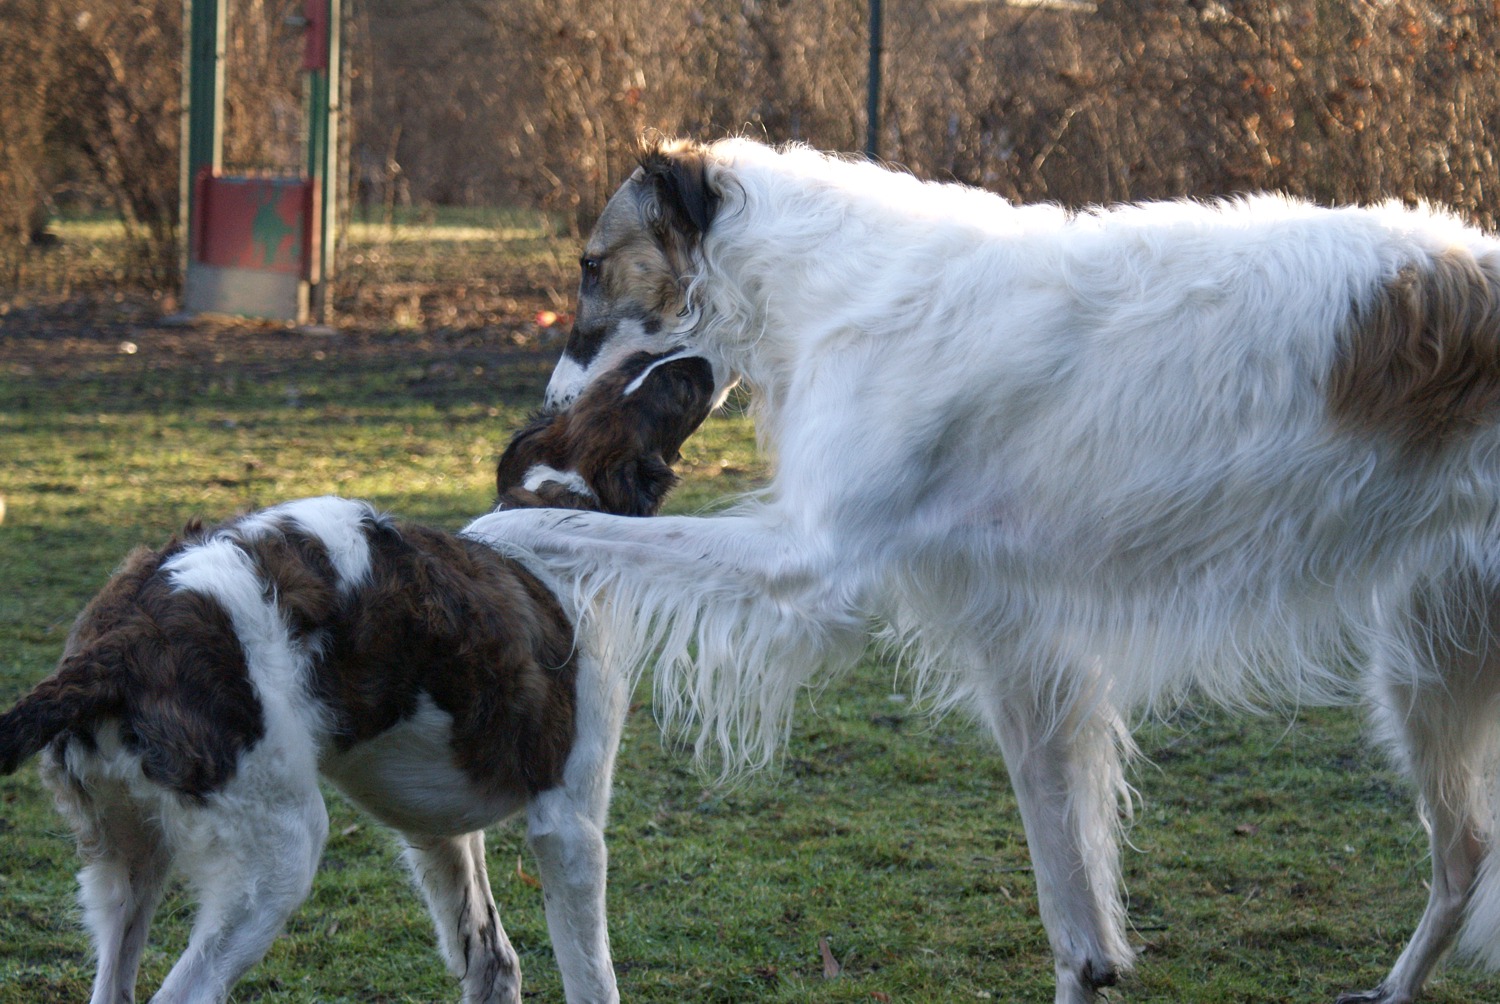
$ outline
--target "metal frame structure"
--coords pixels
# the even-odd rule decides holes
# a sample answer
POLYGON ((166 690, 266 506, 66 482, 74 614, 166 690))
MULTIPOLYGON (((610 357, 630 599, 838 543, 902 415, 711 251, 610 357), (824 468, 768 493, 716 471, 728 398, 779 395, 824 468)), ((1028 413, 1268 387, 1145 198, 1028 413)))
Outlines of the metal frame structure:
POLYGON ((186 223, 182 254, 185 313, 224 313, 284 320, 297 323, 326 320, 328 284, 333 275, 337 206, 341 0, 305 0, 296 24, 304 31, 303 71, 305 140, 302 169, 296 175, 225 175, 222 164, 227 14, 227 0, 184 0, 184 57, 180 218, 186 223))

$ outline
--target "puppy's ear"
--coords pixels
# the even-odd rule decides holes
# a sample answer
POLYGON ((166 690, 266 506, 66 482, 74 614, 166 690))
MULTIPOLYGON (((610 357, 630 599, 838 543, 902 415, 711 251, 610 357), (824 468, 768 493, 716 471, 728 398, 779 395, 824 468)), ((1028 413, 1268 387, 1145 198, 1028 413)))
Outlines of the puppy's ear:
POLYGON ((663 210, 659 225, 692 239, 700 238, 709 228, 718 209, 721 195, 712 188, 707 176, 708 158, 702 149, 688 143, 668 144, 657 143, 647 148, 641 157, 641 167, 663 210))
POLYGON ((655 430, 654 448, 668 464, 678 459, 681 446, 703 422, 710 413, 715 386, 712 365, 702 356, 690 356, 662 364, 647 378, 646 398, 654 403, 656 409, 649 426, 655 430))

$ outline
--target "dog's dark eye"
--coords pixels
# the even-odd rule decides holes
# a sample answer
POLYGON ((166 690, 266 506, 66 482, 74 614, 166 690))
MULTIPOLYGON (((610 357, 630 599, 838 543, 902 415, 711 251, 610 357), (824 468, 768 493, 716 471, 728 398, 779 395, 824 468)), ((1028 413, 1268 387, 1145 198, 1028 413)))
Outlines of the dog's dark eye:
POLYGON ((587 288, 597 283, 600 275, 601 264, 598 258, 585 256, 580 259, 580 264, 583 284, 587 288))

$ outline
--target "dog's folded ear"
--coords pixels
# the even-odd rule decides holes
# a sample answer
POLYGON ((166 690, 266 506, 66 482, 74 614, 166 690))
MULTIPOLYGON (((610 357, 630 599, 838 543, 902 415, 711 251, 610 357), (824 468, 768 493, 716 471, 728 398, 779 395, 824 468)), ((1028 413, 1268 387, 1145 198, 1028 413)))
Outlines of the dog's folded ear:
POLYGON ((715 385, 712 365, 702 356, 685 356, 662 363, 650 372, 640 408, 643 414, 649 414, 649 427, 655 430, 655 446, 658 454, 668 465, 678 460, 680 447, 703 422, 712 409, 715 385))
POLYGON ((707 158, 701 149, 689 143, 657 144, 646 148, 640 162, 645 178, 652 186, 663 210, 659 225, 664 229, 670 228, 687 237, 696 239, 707 231, 718 209, 720 194, 712 188, 707 175, 707 158))

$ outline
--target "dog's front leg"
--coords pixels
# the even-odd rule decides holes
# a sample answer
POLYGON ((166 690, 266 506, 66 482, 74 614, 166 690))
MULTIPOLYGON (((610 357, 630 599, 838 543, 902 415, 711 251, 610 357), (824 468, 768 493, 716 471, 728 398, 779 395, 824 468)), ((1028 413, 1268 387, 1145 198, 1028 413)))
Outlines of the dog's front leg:
POLYGON ((518 958, 503 929, 491 893, 485 861, 482 831, 449 838, 404 835, 408 845, 407 860, 422 892, 437 929, 440 948, 450 971, 462 981, 464 1004, 519 1004, 521 980, 518 958))
POLYGON ((603 832, 611 787, 613 763, 627 705, 628 692, 622 679, 589 655, 581 655, 577 675, 577 735, 565 769, 563 785, 540 794, 528 806, 528 842, 536 858, 542 880, 549 931, 569 1004, 614 1004, 619 1001, 607 930, 606 907, 607 853, 603 832))
POLYGON ((539 801, 553 803, 535 811, 527 840, 537 860, 543 886, 548 927, 569 1004, 612 1004, 619 1001, 607 932, 605 904, 607 853, 602 831, 594 821, 565 804, 565 795, 554 799, 544 794, 539 801))
POLYGON ((1094 700, 1092 694, 1049 692, 1041 699, 1020 688, 991 695, 983 711, 1003 751, 1024 826, 1034 870, 1041 913, 1053 951, 1057 980, 1055 1004, 1092 1004, 1099 988, 1113 984, 1130 964, 1132 954, 1124 936, 1124 912, 1120 892, 1118 835, 1120 798, 1126 793, 1119 745, 1127 741, 1113 708, 1094 700))

